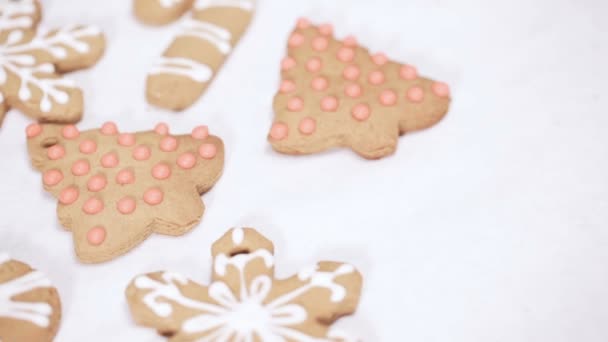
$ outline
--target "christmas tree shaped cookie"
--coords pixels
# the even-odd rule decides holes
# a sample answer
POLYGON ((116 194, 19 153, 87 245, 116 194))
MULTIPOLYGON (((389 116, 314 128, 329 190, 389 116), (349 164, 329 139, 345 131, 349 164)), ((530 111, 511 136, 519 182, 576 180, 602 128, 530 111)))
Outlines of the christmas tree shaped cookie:
POLYGON ((449 88, 446 84, 421 77, 413 66, 394 62, 382 53, 372 54, 366 49, 360 46, 355 38, 349 37, 342 41, 334 39, 332 25, 313 26, 308 20, 301 19, 288 40, 288 56, 282 61, 281 86, 274 100, 275 119, 268 137, 274 149, 286 154, 307 154, 319 152, 334 147, 349 147, 361 156, 371 159, 381 158, 395 152, 399 135, 432 126, 445 116, 450 102, 449 88))
POLYGON ((127 288, 126 295, 135 321, 139 324, 153 328, 172 341, 262 341, 327 342, 347 341, 347 336, 330 326, 340 317, 351 314, 356 310, 361 292, 362 276, 352 265, 334 262, 320 262, 289 278, 280 280, 274 277, 274 245, 252 228, 237 228, 229 231, 213 245, 213 282, 208 286, 200 285, 179 274, 171 272, 157 272, 136 277, 127 288))
POLYGON ((222 173, 224 156, 223 142, 217 137, 209 135, 206 126, 196 127, 190 135, 171 135, 166 124, 160 124, 152 131, 131 134, 119 132, 114 123, 106 123, 99 129, 80 132, 77 128, 71 125, 30 125, 27 130, 29 152, 35 168, 41 171, 44 188, 58 199, 57 213, 61 224, 73 234, 76 253, 83 262, 94 263, 109 260, 130 250, 153 233, 176 236, 184 234, 199 223, 205 210, 200 195, 208 191, 217 181, 222 173))

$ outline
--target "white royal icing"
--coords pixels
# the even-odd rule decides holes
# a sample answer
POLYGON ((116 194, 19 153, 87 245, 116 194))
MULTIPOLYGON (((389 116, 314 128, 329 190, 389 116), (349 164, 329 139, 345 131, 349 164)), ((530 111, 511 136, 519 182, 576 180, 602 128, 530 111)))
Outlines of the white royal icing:
POLYGON ((231 43, 232 35, 228 30, 219 26, 205 21, 201 21, 192 19, 189 19, 183 22, 182 31, 178 34, 181 36, 189 36, 198 38, 207 41, 212 44, 224 55, 228 54, 232 49, 231 43))
POLYGON ((182 0, 158 0, 158 1, 161 6, 162 7, 166 8, 170 8, 180 4, 184 1, 182 0))
POLYGON ((32 27, 34 23, 30 16, 36 13, 36 8, 34 0, 23 0, 19 1, 9 0, 0 0, 0 31, 19 29, 27 29, 32 27))
MULTIPOLYGON (((0 318, 4 317, 31 322, 31 323, 44 328, 49 326, 52 313, 52 308, 48 303, 40 302, 22 302, 11 299, 18 295, 26 293, 35 289, 42 288, 51 287, 50 280, 41 273, 37 271, 33 271, 15 279, 0 284, 0 318)), ((0 256, 0 266, 11 259, 5 253, 0 256)))
POLYGON ((161 57, 155 66, 150 70, 149 74, 152 75, 168 74, 188 77, 189 78, 196 82, 204 83, 210 80, 213 75, 213 71, 209 66, 197 62, 193 60, 181 57, 161 57))
POLYGON ((238 245, 242 244, 242 243, 244 239, 244 230, 241 228, 234 228, 231 235, 233 243, 238 246, 238 245))
POLYGON ((194 6, 195 10, 203 10, 208 8, 219 7, 232 7, 239 8, 246 11, 253 11, 255 4, 255 0, 197 0, 194 6))

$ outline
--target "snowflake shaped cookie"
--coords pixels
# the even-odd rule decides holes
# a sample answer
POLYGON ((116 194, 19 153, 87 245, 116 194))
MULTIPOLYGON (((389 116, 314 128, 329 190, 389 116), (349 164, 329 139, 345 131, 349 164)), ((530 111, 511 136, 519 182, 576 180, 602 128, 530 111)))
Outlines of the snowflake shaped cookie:
POLYGON ((254 229, 248 228, 237 228, 229 231, 213 245, 213 281, 208 287, 198 284, 181 275, 170 272, 157 272, 136 277, 127 288, 126 295, 133 315, 137 323, 157 329, 160 333, 169 337, 171 341, 249 341, 331 342, 352 340, 343 333, 331 328, 332 323, 340 317, 351 314, 357 309, 363 278, 352 265, 333 262, 321 262, 287 279, 279 280, 274 278, 274 248, 272 243, 254 229))
POLYGON ((97 27, 72 25, 50 30, 38 28, 38 24, 41 14, 40 5, 37 0, 1 0, 0 5, 0 124, 8 110, 12 107, 17 108, 27 115, 39 121, 46 122, 68 123, 80 121, 83 110, 83 100, 82 91, 70 80, 62 78, 59 74, 89 67, 96 63, 103 53, 105 46, 104 36, 97 27))
POLYGON ((204 212, 204 206, 200 196, 207 191, 217 182, 223 170, 224 150, 222 141, 218 137, 210 135, 206 126, 200 126, 194 129, 190 135, 171 135, 167 124, 160 124, 152 131, 133 133, 120 133, 115 123, 108 122, 99 129, 80 131, 73 125, 33 124, 27 128, 28 146, 33 165, 41 172, 44 188, 59 200, 57 211, 60 223, 73 234, 76 253, 83 262, 92 263, 106 261, 125 253, 140 243, 153 233, 178 236, 186 233, 199 223, 204 212))

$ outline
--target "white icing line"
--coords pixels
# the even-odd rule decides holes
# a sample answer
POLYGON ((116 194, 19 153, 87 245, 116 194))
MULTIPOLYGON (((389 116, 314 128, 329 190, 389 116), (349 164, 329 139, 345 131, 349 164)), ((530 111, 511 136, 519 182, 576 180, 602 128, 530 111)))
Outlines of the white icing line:
POLYGON ((151 75, 157 75, 168 74, 187 77, 196 82, 204 83, 210 80, 213 75, 213 71, 209 66, 202 64, 190 59, 179 57, 161 57, 157 64, 152 69, 149 73, 151 75))
POLYGON ((19 29, 30 29, 34 24, 30 16, 36 13, 36 7, 33 0, 23 0, 19 1, 3 0, 0 3, 0 31, 19 29))
POLYGON ((227 30, 214 24, 208 22, 189 19, 183 23, 183 29, 179 35, 184 36, 190 36, 205 40, 214 45, 222 54, 227 55, 232 49, 231 43, 230 41, 232 37, 231 33, 227 30))
POLYGON ((242 244, 242 243, 244 239, 244 230, 241 228, 234 228, 231 235, 233 243, 238 246, 238 245, 242 244))
POLYGON ((52 314, 52 308, 48 303, 40 302, 21 302, 11 299, 15 296, 29 292, 35 289, 51 287, 50 280, 40 272, 34 271, 17 278, 4 283, 0 284, 0 317, 6 317, 30 322, 44 328, 50 326, 50 317, 52 314))
POLYGON ((178 5, 182 3, 184 1, 182 0, 158 0, 158 1, 161 6, 162 7, 166 8, 170 8, 178 5))
POLYGON ((252 11, 255 6, 255 0, 197 0, 195 3, 194 8, 198 11, 216 7, 230 7, 239 8, 246 11, 252 11))

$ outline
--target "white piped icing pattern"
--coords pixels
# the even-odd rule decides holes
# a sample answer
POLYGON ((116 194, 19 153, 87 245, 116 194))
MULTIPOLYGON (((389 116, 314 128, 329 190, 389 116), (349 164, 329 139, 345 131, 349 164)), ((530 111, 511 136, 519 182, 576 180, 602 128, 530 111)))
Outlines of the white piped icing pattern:
POLYGON ((232 49, 231 42, 232 36, 230 32, 224 28, 209 22, 190 19, 183 22, 183 29, 180 35, 183 36, 189 36, 198 38, 207 41, 216 47, 222 54, 227 55, 232 49))
POLYGON ((171 8, 183 3, 183 0, 158 0, 159 4, 164 8, 171 8))
POLYGON ((33 26, 34 24, 30 16, 36 12, 36 8, 34 0, 23 0, 19 1, 9 0, 0 0, 0 31, 19 29, 27 29, 33 26))
POLYGON ((197 0, 194 6, 195 10, 203 10, 208 8, 219 7, 232 7, 239 8, 246 11, 252 11, 255 6, 255 0, 197 0))
POLYGON ((150 70, 149 75, 155 75, 168 74, 187 77, 196 82, 204 83, 210 80, 213 75, 213 70, 208 66, 187 58, 181 57, 161 57, 155 66, 150 70))

